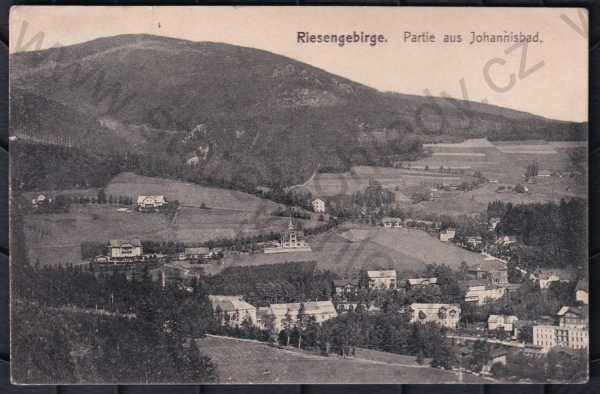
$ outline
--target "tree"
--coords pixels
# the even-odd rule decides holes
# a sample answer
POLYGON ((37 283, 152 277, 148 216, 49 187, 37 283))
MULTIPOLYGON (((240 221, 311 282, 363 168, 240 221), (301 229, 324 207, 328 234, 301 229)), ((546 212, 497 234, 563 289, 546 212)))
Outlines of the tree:
POLYGON ((285 315, 285 317, 283 321, 283 331, 286 337, 286 346, 289 346, 291 337, 292 331, 294 327, 294 322, 289 309, 288 310, 285 315))
POLYGON ((296 328, 298 332, 298 348, 301 348, 303 332, 305 328, 305 317, 306 319, 304 303, 301 303, 298 311, 296 319, 297 321, 296 328))
POLYGON ((539 165, 537 161, 535 161, 527 165, 525 175, 526 178, 535 177, 538 175, 539 171, 539 165))
POLYGON ((97 197, 99 205, 100 204, 105 204, 107 201, 107 197, 105 192, 104 189, 100 189, 98 192, 97 197))

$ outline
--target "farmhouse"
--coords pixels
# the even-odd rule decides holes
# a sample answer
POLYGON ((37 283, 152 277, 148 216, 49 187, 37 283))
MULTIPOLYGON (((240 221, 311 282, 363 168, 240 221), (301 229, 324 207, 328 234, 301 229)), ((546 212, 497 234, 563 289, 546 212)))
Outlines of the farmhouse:
POLYGON ((518 320, 517 316, 511 315, 490 315, 487 322, 488 326, 488 330, 494 331, 495 330, 502 330, 508 333, 513 333, 516 327, 515 324, 518 320))
POLYGON ((433 322, 449 328, 456 328, 459 320, 461 310, 459 306, 454 304, 432 304, 414 303, 409 306, 411 314, 411 322, 416 323, 422 323, 433 322))
POLYGON ((119 261, 126 262, 141 259, 143 254, 143 251, 141 242, 139 239, 125 240, 115 240, 109 240, 109 256, 111 261, 119 261))
POLYGON ((577 283, 576 290, 576 300, 584 304, 588 304, 589 300, 588 287, 589 287, 587 279, 582 279, 577 283))
POLYGON ((542 347, 546 351, 551 348, 556 346, 565 347, 573 349, 583 349, 589 347, 588 316, 587 308, 578 307, 564 306, 557 313, 559 320, 559 325, 539 325, 533 326, 533 341, 534 345, 542 347))
POLYGON ((332 283, 333 293, 334 296, 345 297, 343 296, 355 295, 358 293, 359 285, 359 279, 334 279, 332 283))
POLYGON ((264 253, 281 253, 292 252, 311 251, 310 247, 304 240, 304 234, 302 230, 297 230, 295 226, 291 217, 290 219, 287 231, 281 234, 280 242, 277 246, 273 247, 269 247, 264 249, 264 253))
POLYGON ((397 279, 395 270, 379 270, 375 271, 367 271, 368 285, 369 289, 395 289, 397 286, 397 279))
POLYGON ((430 278, 408 278, 407 282, 410 287, 424 287, 433 285, 437 285, 438 279, 437 277, 432 277, 430 278))
POLYGON ((383 217, 381 221, 382 226, 386 228, 401 228, 403 224, 403 222, 401 218, 391 217, 383 217))
POLYGON ((445 242, 449 242, 449 241, 454 239, 456 232, 456 230, 452 228, 448 228, 440 232, 439 237, 440 241, 445 242))
POLYGON ((153 195, 149 196, 139 195, 136 202, 136 207, 138 211, 143 212, 156 212, 166 205, 166 198, 162 195, 153 195))
POLYGON ((255 324, 257 320, 257 312, 254 306, 244 301, 242 296, 209 295, 209 300, 211 303, 213 311, 217 320, 224 324, 234 327, 241 325, 244 320, 248 319, 253 324, 255 324))
POLYGON ((313 200, 311 204, 314 212, 319 213, 323 213, 326 211, 325 206, 325 201, 322 200, 318 198, 314 200, 313 200))
POLYGON ((316 323, 321 323, 337 316, 337 311, 331 301, 309 301, 311 302, 297 303, 272 304, 268 307, 259 308, 259 313, 260 319, 259 326, 264 327, 264 323, 269 319, 273 319, 274 329, 278 332, 285 328, 287 324, 294 326, 298 323, 298 314, 302 308, 304 316, 309 317, 314 317, 316 323))

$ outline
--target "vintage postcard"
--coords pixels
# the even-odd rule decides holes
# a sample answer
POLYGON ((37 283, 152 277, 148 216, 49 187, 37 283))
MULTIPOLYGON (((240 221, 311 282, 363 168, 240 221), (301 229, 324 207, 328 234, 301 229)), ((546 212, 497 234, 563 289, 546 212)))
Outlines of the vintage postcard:
POLYGON ((11 328, 11 377, 17 384, 236 383, 580 383, 588 380, 588 43, 588 13, 582 8, 243 7, 52 7, 18 6, 10 13, 11 328))

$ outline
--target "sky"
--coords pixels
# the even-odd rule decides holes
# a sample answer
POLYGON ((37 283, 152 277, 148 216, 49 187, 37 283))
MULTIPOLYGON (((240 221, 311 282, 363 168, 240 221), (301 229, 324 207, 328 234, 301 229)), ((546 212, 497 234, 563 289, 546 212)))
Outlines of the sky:
POLYGON ((212 41, 262 49, 304 62, 379 90, 418 95, 447 96, 492 104, 528 112, 554 119, 577 121, 588 121, 588 68, 587 13, 584 9, 562 8, 339 7, 167 7, 80 6, 54 7, 18 6, 10 9, 10 53, 80 43, 97 38, 122 34, 145 33, 197 41, 212 41), (370 34, 383 34, 387 41, 373 46, 366 44, 348 44, 343 46, 327 43, 302 44, 297 42, 298 31, 316 34, 351 34, 355 31, 370 34), (542 42, 525 45, 510 43, 471 43, 472 32, 492 34, 516 33, 533 34, 538 32, 542 42), (404 39, 408 31, 416 36, 425 33, 436 35, 436 42, 413 42, 404 39), (441 42, 445 34, 463 36, 461 44, 441 42))

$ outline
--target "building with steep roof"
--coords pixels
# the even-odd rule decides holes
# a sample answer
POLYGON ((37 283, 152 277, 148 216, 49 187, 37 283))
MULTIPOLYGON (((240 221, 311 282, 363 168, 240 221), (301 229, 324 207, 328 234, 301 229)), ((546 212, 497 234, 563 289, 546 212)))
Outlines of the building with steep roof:
POLYGON ((257 311, 255 307, 243 300, 242 296, 209 295, 209 300, 211 303, 215 317, 223 324, 235 327, 241 325, 245 320, 249 320, 252 324, 256 324, 257 320, 257 311))
POLYGON ((337 311, 331 301, 310 301, 302 303, 294 303, 272 304, 267 307, 260 308, 259 314, 263 323, 267 319, 267 314, 272 316, 275 331, 280 332, 288 323, 294 327, 298 322, 298 316, 301 309, 303 309, 303 313, 305 317, 312 317, 316 323, 321 323, 332 318, 337 317, 337 311))
POLYGON ((130 261, 134 260, 141 259, 143 254, 143 250, 141 242, 139 239, 126 240, 118 239, 114 239, 109 241, 109 256, 111 261, 130 261))
POLYGON ((518 320, 517 316, 511 315, 495 315, 491 314, 488 318, 487 322, 488 330, 502 330, 508 333, 513 333, 515 330, 515 324, 518 320))
POLYGON ((164 195, 151 195, 147 196, 141 195, 137 197, 136 206, 136 210, 143 212, 156 212, 160 210, 160 208, 164 207, 167 203, 164 195))

